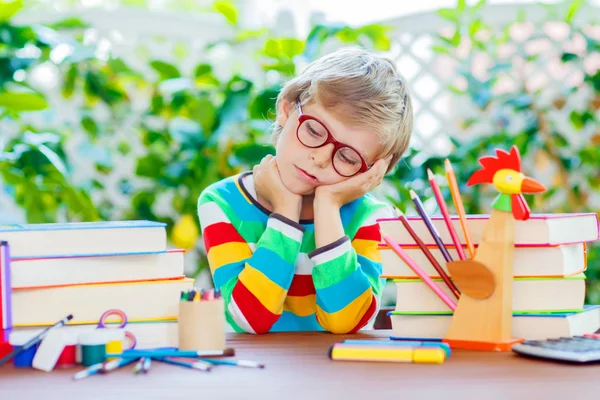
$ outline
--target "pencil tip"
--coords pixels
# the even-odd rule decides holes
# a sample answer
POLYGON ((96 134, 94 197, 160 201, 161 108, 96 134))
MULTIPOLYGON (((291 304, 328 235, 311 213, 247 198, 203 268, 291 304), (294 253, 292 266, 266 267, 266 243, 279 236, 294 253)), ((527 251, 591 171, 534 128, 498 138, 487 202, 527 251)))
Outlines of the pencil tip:
POLYGON ((409 190, 410 195, 412 199, 414 199, 418 197, 415 191, 411 189, 412 190, 409 190))
POLYGON ((446 172, 451 171, 453 169, 449 159, 445 159, 444 164, 446 172))
POLYGON ((427 169, 427 173, 428 177, 429 180, 434 179, 435 179, 435 176, 431 170, 432 169, 427 169))

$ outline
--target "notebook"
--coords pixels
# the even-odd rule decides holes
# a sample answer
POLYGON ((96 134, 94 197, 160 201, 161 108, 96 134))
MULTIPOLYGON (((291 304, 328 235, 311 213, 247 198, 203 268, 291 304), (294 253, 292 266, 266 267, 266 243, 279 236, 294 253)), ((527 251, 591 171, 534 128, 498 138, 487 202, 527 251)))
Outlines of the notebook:
MULTIPOLYGON (((594 305, 585 306, 583 312, 558 313, 550 314, 521 314, 515 313, 512 320, 512 337, 523 338, 533 340, 541 340, 554 337, 567 337, 596 332, 600 327, 600 306, 594 305)), ((444 337, 450 325, 451 314, 414 315, 391 312, 390 316, 392 327, 392 335, 396 338, 407 338, 440 339, 444 337)))
POLYGON ((88 256, 71 256, 47 258, 25 258, 12 260, 12 286, 16 289, 78 284, 165 279, 182 276, 184 272, 184 250, 170 250, 166 252, 154 253, 135 253, 122 255, 88 256))
MULTIPOLYGON (((539 246, 544 245, 546 246, 594 241, 600 239, 598 216, 594 213, 570 214, 532 214, 528 220, 516 220, 514 226, 515 234, 514 243, 518 245, 539 246)), ((395 218, 378 219, 381 230, 385 232, 400 245, 416 244, 399 219, 395 218)), ((476 244, 481 242, 484 230, 490 215, 467 215, 467 222, 472 240, 476 244)), ((428 245, 436 245, 421 217, 409 217, 407 219, 418 236, 428 245)), ((444 243, 449 245, 453 243, 443 217, 439 216, 432 216, 431 219, 444 243)), ((452 223, 462 244, 466 244, 458 216, 451 216, 452 223)))
POLYGON ((8 241, 11 248, 11 254, 13 258, 51 257, 56 256, 96 255, 120 253, 157 252, 167 250, 166 224, 148 221, 108 221, 106 222, 85 222, 65 223, 0 225, 0 240, 8 241))
POLYGON ((192 289, 194 280, 182 277, 178 279, 155 281, 76 285, 36 289, 25 289, 13 290, 12 301, 12 309, 13 326, 42 325, 50 325, 70 314, 74 315, 70 324, 97 323, 101 315, 108 309, 120 309, 126 313, 130 321, 156 320, 177 318, 178 312, 178 305, 181 291, 192 289))
MULTIPOLYGON (((560 277, 574 275, 581 273, 586 270, 585 243, 576 243, 567 245, 536 247, 515 247, 514 252, 513 273, 514 277, 531 277, 535 276, 560 277)), ((382 278, 418 277, 387 245, 379 245, 382 262, 382 278)), ((419 247, 414 246, 402 246, 407 254, 430 276, 439 278, 439 274, 419 247)), ((441 252, 437 246, 428 246, 428 248, 443 269, 448 273, 447 264, 441 252)), ((446 246, 454 260, 460 260, 454 246, 446 246)))
MULTIPOLYGON (((583 274, 563 278, 515 278, 513 288, 513 311, 518 312, 566 312, 581 311, 584 305, 585 297, 585 278, 583 274)), ((424 282, 418 279, 398 279, 394 281, 397 293, 395 311, 406 313, 424 314, 429 313, 451 313, 450 309, 424 282)), ((443 291, 453 298, 451 292, 441 279, 433 279, 443 291)))

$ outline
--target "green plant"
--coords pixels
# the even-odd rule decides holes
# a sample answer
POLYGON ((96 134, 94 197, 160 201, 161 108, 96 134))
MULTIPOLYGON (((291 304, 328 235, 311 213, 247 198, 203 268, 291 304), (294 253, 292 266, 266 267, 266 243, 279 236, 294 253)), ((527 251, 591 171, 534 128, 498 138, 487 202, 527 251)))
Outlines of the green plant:
POLYGON ((87 192, 82 188, 74 186, 70 174, 70 166, 65 157, 65 145, 68 135, 48 127, 37 127, 30 124, 27 119, 27 115, 34 112, 51 112, 51 108, 44 96, 26 83, 25 79, 29 71, 49 61, 49 56, 52 50, 61 43, 55 31, 48 27, 10 25, 10 18, 23 8, 22 1, 0 3, 0 118, 5 128, 0 141, 0 176, 5 183, 5 189, 25 211, 27 220, 31 222, 47 222, 56 220, 57 216, 72 220, 98 220, 99 216, 87 192))
MULTIPOLYGON (((562 23, 569 31, 564 48, 557 54, 530 50, 535 41, 556 41, 543 29, 525 38, 515 39, 511 33, 528 24, 526 15, 522 13, 519 19, 499 28, 493 27, 480 15, 484 0, 471 7, 459 0, 455 8, 439 10, 439 15, 445 19, 452 28, 447 35, 439 35, 434 50, 452 61, 457 74, 449 88, 455 96, 454 101, 461 102, 470 112, 469 116, 456 122, 459 127, 454 134, 449 158, 455 167, 467 213, 488 212, 494 192, 487 187, 466 187, 467 178, 478 168, 477 159, 482 155, 489 154, 497 147, 508 149, 512 144, 516 144, 529 171, 536 171, 536 176, 551 175, 546 181, 549 190, 541 195, 526 197, 534 212, 599 212, 595 205, 600 195, 600 180, 597 175, 600 162, 600 124, 597 117, 600 106, 600 71, 586 68, 585 62, 600 50, 600 43, 586 27, 574 24, 572 20, 584 2, 580 1, 568 1, 562 23), (531 77, 524 74, 524 65, 534 66, 556 62, 584 74, 574 85, 568 80, 563 80, 559 89, 547 84, 532 87, 531 77), (567 50, 569 42, 583 38, 586 47, 576 54, 567 50), (483 75, 477 68, 483 57, 488 63, 483 75), (470 134, 475 138, 468 140, 460 140, 470 134), (507 45, 513 50, 509 52, 504 51, 507 45), (505 85, 509 80, 513 85, 505 85)), ((398 190, 399 196, 392 199, 400 209, 405 209, 410 202, 407 189, 427 186, 425 172, 427 168, 443 175, 443 157, 432 157, 411 168, 399 168, 390 180, 398 190)), ((597 303, 600 299, 600 249, 595 242, 588 250, 588 302, 597 303)), ((562 21, 558 15, 549 14, 548 21, 562 21)), ((447 201, 451 204, 450 193, 446 191, 447 201)))

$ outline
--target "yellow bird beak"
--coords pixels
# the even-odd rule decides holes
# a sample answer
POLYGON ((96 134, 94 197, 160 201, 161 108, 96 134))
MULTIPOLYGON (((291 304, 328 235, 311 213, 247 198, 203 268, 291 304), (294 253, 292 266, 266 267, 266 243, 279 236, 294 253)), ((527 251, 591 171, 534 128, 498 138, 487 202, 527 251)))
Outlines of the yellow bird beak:
POLYGON ((537 193, 546 191, 546 187, 537 181, 531 178, 527 177, 525 177, 522 182, 521 185, 521 192, 524 193, 537 193))

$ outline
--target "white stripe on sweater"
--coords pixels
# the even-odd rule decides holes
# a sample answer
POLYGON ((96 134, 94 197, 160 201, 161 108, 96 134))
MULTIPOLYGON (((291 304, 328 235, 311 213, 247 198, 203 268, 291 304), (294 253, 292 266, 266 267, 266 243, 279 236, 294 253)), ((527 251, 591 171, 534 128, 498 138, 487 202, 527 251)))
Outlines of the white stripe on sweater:
POLYGON ((233 296, 232 296, 228 306, 228 310, 231 316, 238 326, 246 332, 251 333, 256 333, 250 325, 241 311, 237 305, 233 296))
POLYGON ((201 225, 203 230, 207 227, 213 224, 222 222, 231 223, 227 217, 220 207, 214 202, 208 202, 199 206, 198 213, 201 225))
POLYGON ((267 227, 274 229, 281 233, 285 236, 300 243, 302 242, 303 232, 296 228, 276 218, 270 217, 267 223, 267 227))
POLYGON ((313 261, 315 265, 320 265, 337 258, 343 255, 352 249, 351 242, 347 240, 339 245, 327 251, 316 255, 312 257, 312 261, 313 261))

